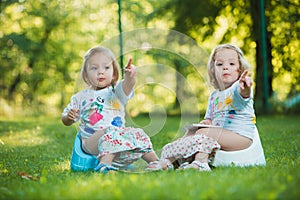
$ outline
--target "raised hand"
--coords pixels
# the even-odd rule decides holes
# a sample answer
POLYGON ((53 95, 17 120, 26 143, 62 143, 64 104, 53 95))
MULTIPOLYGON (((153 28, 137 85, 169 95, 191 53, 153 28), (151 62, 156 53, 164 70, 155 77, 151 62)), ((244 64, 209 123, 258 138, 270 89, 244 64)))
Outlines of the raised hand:
POLYGON ((128 69, 130 69, 132 64, 132 58, 130 58, 128 62, 126 68, 125 66, 125 70, 128 69))
POLYGON ((126 64, 124 78, 123 89, 126 95, 129 95, 132 91, 135 84, 136 83, 137 69, 132 63, 132 58, 130 58, 127 65, 126 64))
POLYGON ((239 91, 242 97, 247 98, 249 98, 250 97, 251 89, 253 82, 251 77, 250 77, 246 75, 250 72, 247 70, 245 70, 242 74, 239 79, 239 91))
POLYGON ((136 67, 132 64, 132 58, 130 58, 127 65, 126 64, 125 71, 125 79, 128 78, 135 78, 137 73, 136 67))

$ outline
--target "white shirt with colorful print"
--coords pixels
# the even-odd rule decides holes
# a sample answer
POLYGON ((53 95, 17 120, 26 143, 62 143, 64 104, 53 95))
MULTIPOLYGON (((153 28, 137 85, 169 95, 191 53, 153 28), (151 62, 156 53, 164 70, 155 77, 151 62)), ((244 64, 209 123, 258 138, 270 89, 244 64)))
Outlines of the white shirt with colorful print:
POLYGON ((86 89, 77 93, 71 97, 71 101, 68 106, 64 109, 63 113, 67 113, 71 108, 76 108, 80 110, 80 117, 75 121, 81 120, 79 127, 80 129, 80 134, 83 138, 87 138, 97 130, 105 129, 111 126, 120 127, 125 127, 125 114, 124 107, 128 100, 133 97, 133 92, 129 95, 127 97, 122 88, 123 81, 120 81, 115 88, 111 87, 99 90, 86 89))
POLYGON ((206 112, 204 119, 212 119, 212 125, 219 126, 227 130, 232 131, 249 138, 253 139, 254 132, 256 129, 256 119, 254 110, 253 105, 253 95, 252 90, 249 98, 244 98, 240 95, 239 90, 239 82, 237 81, 230 87, 225 90, 221 91, 217 90, 210 95, 206 112))

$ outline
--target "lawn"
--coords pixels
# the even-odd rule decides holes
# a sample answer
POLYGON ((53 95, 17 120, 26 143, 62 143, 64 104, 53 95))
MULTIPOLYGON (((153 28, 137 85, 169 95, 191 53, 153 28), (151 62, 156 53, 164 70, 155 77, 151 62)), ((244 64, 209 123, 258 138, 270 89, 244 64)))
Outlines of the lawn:
MULTIPOLYGON (((274 116, 258 117, 257 124, 264 150, 267 163, 266 167, 249 167, 245 168, 229 167, 219 167, 210 172, 200 172, 192 170, 184 171, 168 171, 145 173, 137 166, 141 166, 145 163, 141 161, 136 163, 136 170, 127 173, 121 172, 103 175, 91 171, 85 172, 76 172, 70 171, 70 159, 74 140, 76 133, 76 126, 64 127, 58 118, 31 118, 10 120, 2 119, 0 123, 0 199, 299 199, 300 195, 299 187, 300 183, 300 115, 297 116, 274 116)), ((180 127, 178 125, 181 118, 173 117, 168 117, 164 128, 157 134, 150 136, 155 148, 159 153, 162 146, 173 139, 180 127)), ((149 121, 147 117, 141 116, 134 119, 135 125, 145 126, 149 121)))

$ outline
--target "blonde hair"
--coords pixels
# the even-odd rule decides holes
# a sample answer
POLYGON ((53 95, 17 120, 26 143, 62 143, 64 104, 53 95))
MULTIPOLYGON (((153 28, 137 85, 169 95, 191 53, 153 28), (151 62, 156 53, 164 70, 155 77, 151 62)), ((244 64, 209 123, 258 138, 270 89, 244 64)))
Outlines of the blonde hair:
POLYGON ((90 86, 91 84, 89 79, 88 78, 87 74, 88 62, 90 58, 91 57, 97 53, 103 53, 110 58, 111 58, 113 67, 113 75, 114 79, 113 79, 111 84, 114 86, 119 78, 119 73, 118 68, 119 70, 119 66, 116 60, 115 56, 112 51, 107 48, 99 46, 97 46, 88 50, 86 54, 84 56, 84 61, 81 70, 81 76, 83 80, 86 84, 90 86))
POLYGON ((236 51, 238 55, 239 63, 239 75, 241 75, 246 69, 250 69, 251 67, 249 63, 247 62, 241 49, 238 47, 234 45, 230 44, 221 44, 214 48, 209 58, 209 60, 207 66, 210 82, 215 89, 220 89, 220 85, 218 83, 215 72, 215 57, 216 53, 222 49, 230 49, 236 51))

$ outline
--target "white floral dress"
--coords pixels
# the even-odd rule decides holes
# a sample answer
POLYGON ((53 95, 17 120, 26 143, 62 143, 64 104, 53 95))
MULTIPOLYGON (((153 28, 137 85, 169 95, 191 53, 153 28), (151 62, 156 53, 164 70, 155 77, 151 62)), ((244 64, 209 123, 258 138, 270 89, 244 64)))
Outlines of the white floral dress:
POLYGON ((99 153, 99 158, 107 154, 116 154, 114 161, 120 165, 127 165, 137 160, 145 153, 153 151, 151 142, 149 137, 142 129, 130 127, 125 127, 125 111, 124 107, 128 100, 133 96, 133 92, 128 96, 126 96, 122 88, 122 82, 121 80, 115 88, 111 87, 100 90, 95 90, 87 89, 79 92, 71 97, 71 101, 68 106, 64 109, 64 113, 66 113, 72 108, 78 108, 80 111, 80 118, 79 132, 82 138, 88 138, 98 130, 104 130, 105 134, 99 139, 98 147, 99 153))

